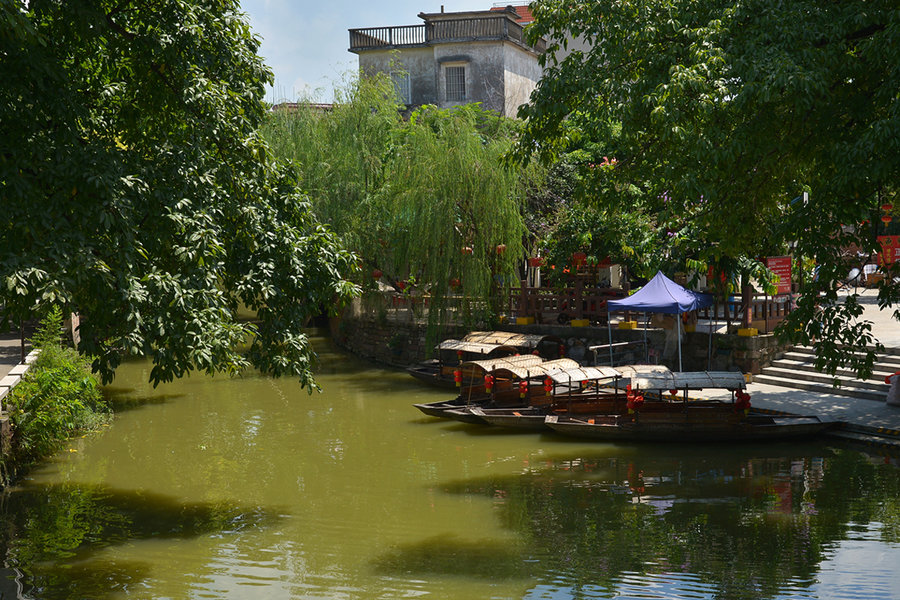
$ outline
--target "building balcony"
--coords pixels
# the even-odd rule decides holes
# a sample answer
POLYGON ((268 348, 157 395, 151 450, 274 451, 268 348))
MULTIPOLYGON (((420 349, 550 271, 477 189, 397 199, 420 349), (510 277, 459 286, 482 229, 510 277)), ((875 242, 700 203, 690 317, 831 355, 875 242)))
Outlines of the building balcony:
POLYGON ((504 14, 496 16, 435 20, 419 25, 350 29, 350 51, 356 53, 371 50, 384 50, 423 47, 441 43, 452 43, 482 41, 509 41, 526 49, 541 53, 546 49, 546 44, 542 39, 536 47, 532 47, 523 40, 523 27, 504 14))

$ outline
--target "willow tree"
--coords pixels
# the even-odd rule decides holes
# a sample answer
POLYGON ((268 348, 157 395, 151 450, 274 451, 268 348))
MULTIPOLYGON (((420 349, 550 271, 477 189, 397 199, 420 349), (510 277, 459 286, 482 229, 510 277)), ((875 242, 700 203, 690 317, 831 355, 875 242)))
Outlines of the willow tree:
POLYGON ((357 80, 340 91, 331 110, 323 111, 310 104, 299 104, 295 110, 275 110, 264 132, 278 156, 291 159, 315 209, 359 255, 367 273, 377 269, 397 287, 412 283, 430 298, 432 331, 450 320, 447 298, 460 294, 467 299, 464 315, 483 322, 497 317, 500 291, 517 279, 516 264, 523 258, 522 241, 525 231, 521 205, 527 182, 539 178, 522 168, 507 166, 503 159, 512 146, 517 124, 473 105, 443 111, 428 105, 403 118, 391 80, 382 74, 357 80))
POLYGON ((383 185, 373 205, 372 222, 377 223, 382 234, 372 245, 360 250, 363 255, 378 257, 395 273, 407 272, 427 285, 431 300, 430 321, 435 324, 446 321, 447 297, 459 287, 469 302, 468 309, 478 306, 490 307, 490 312, 465 310, 479 320, 495 318, 499 311, 499 294, 517 279, 516 265, 523 259, 522 241, 525 233, 522 205, 525 181, 521 171, 507 166, 503 159, 512 146, 511 125, 500 117, 470 105, 444 110, 429 105, 416 111, 396 134, 383 185))
POLYGON ((263 128, 264 135, 278 157, 292 162, 316 213, 353 247, 361 245, 357 236, 368 231, 364 221, 367 205, 383 184, 383 171, 393 135, 401 125, 400 109, 391 80, 382 73, 373 77, 353 79, 335 91, 335 101, 328 109, 303 101, 294 108, 275 109, 263 128))

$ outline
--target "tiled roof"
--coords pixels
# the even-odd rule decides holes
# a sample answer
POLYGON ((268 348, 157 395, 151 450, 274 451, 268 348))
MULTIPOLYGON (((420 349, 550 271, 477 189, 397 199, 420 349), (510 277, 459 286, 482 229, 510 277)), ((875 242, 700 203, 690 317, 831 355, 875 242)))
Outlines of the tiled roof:
MULTIPOLYGON (((527 4, 521 4, 517 5, 511 5, 517 14, 516 21, 520 24, 524 25, 530 23, 534 20, 530 8, 527 4)), ((500 6, 496 5, 489 10, 494 11, 501 11, 506 10, 506 6, 500 6)))

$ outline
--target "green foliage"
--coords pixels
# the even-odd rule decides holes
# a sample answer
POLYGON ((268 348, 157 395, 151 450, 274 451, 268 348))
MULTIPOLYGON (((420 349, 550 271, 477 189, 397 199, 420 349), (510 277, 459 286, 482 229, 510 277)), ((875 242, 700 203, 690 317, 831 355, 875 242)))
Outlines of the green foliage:
POLYGON ((342 249, 336 237, 317 221, 291 170, 275 163, 256 129, 265 117, 264 85, 273 78, 256 53, 259 43, 239 13, 237 1, 161 0, 149 3, 78 0, 60 2, 0 0, 0 76, 6 83, 0 89, 0 185, 5 218, 0 223, 0 323, 17 322, 56 303, 82 315, 80 351, 96 357, 92 367, 108 382, 123 355, 148 355, 155 362, 149 378, 156 384, 193 370, 236 372, 250 365, 275 375, 290 374, 311 387, 314 356, 302 327, 310 316, 343 303, 356 289, 346 279, 355 268, 355 257, 342 249), (241 304, 257 311, 257 321, 240 321, 236 315, 241 304))
POLYGON ((30 369, 9 395, 8 408, 14 431, 15 452, 27 460, 38 459, 50 454, 58 448, 59 444, 77 431, 91 428, 103 420, 108 408, 102 396, 96 379, 91 375, 89 363, 71 349, 62 347, 60 343, 62 316, 58 307, 54 307, 42 322, 40 328, 32 340, 33 346, 41 352, 30 369))
MULTIPOLYGON (((811 339, 819 294, 829 302, 850 268, 841 251, 853 243, 865 252, 874 251, 880 224, 875 207, 895 195, 900 174, 900 120, 896 108, 900 78, 894 50, 900 42, 900 8, 890 0, 824 3, 807 0, 787 3, 771 0, 743 3, 712 0, 546 0, 533 4, 535 21, 526 35, 549 39, 548 52, 541 58, 547 69, 530 102, 519 114, 528 121, 517 146, 517 156, 524 161, 535 151, 547 161, 586 139, 605 146, 617 165, 594 173, 596 188, 622 190, 635 185, 640 191, 644 210, 662 230, 673 233, 663 252, 712 265, 784 251, 789 242, 796 242, 799 255, 816 259, 821 277, 804 290, 810 301, 790 318, 781 332, 794 340, 811 339), (571 35, 593 43, 591 49, 558 55, 571 35), (845 231, 841 225, 867 222, 873 224, 845 231), (791 200, 808 190, 808 205, 791 200)), ((832 367, 872 340, 852 324, 852 311, 840 311, 835 322, 853 335, 840 337, 843 351, 834 339, 814 338, 832 367)), ((889 280, 880 290, 880 302, 887 307, 900 300, 900 284, 889 280)), ((606 208, 630 204, 626 194, 597 194, 606 208)))
POLYGON ((555 224, 544 240, 547 262, 557 268, 547 272, 551 280, 560 279, 563 265, 569 265, 574 252, 586 252, 588 263, 596 263, 609 257, 613 262, 626 265, 630 274, 644 278, 652 277, 661 266, 664 258, 659 252, 660 243, 649 219, 642 212, 607 209, 592 203, 573 201, 559 203, 555 224))
POLYGON ((335 102, 329 112, 323 114, 310 105, 301 104, 297 110, 276 110, 267 118, 262 131, 274 154, 284 160, 292 162, 318 216, 327 223, 354 249, 360 246, 359 236, 366 231, 366 208, 373 194, 384 182, 384 163, 388 156, 392 136, 401 125, 400 110, 390 78, 381 72, 371 78, 356 79, 336 91, 335 102))
POLYGON ((385 74, 355 80, 340 94, 332 110, 323 113, 303 104, 296 110, 275 111, 264 132, 277 155, 292 160, 315 209, 364 260, 366 274, 377 267, 391 283, 417 282, 419 293, 428 293, 432 329, 447 321, 451 279, 460 279, 474 319, 491 319, 498 307, 491 305, 499 288, 517 279, 516 264, 523 256, 522 242, 525 233, 521 202, 529 185, 539 178, 534 169, 526 170, 508 166, 503 159, 509 151, 518 126, 512 122, 473 105, 444 110, 425 105, 402 120, 393 85, 385 74), (497 246, 505 246, 505 252, 497 253, 497 246))

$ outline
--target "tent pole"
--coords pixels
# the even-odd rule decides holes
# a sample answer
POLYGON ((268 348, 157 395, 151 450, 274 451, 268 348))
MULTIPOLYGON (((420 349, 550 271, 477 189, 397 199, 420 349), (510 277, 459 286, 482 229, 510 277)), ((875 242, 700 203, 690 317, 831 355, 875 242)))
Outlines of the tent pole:
MULTIPOLYGON (((711 320, 708 320, 708 358, 707 371, 711 371, 711 352, 713 331, 712 322, 711 320)), ((717 321, 717 314, 716 316, 716 323, 717 321)), ((717 323, 716 326, 717 329, 717 323)))
POLYGON ((682 370, 682 364, 681 341, 681 329, 680 325, 681 321, 681 315, 677 312, 675 313, 676 319, 676 323, 678 335, 678 356, 679 372, 683 371, 682 370))
POLYGON ((613 361, 612 339, 611 332, 611 319, 608 311, 607 319, 608 323, 608 336, 609 346, 608 344, 609 352, 609 366, 612 367, 614 366, 613 361))
POLYGON ((647 337, 648 319, 648 313, 644 311, 644 322, 645 320, 644 334, 645 362, 649 364, 649 349, 647 337))

